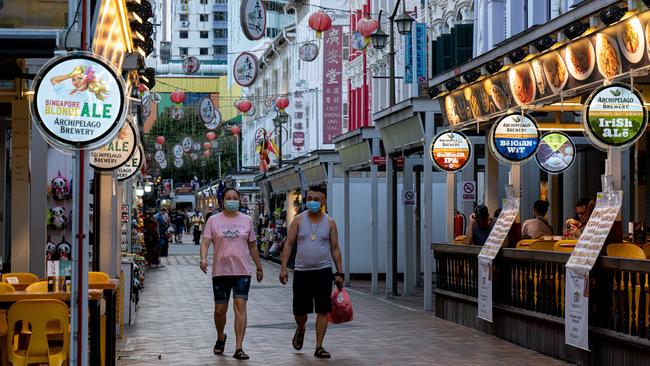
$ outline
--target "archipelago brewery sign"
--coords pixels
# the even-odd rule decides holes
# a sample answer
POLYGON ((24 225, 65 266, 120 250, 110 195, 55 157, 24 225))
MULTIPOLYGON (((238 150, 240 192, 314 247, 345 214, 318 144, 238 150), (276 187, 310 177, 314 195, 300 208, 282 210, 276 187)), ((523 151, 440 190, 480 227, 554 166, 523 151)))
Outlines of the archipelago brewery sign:
POLYGON ((540 140, 539 147, 535 155, 536 160, 540 168, 550 174, 558 174, 568 169, 572 164, 575 159, 576 148, 574 143, 568 135, 562 132, 550 132, 543 135, 540 140))
POLYGON ((117 180, 122 181, 126 180, 134 176, 139 170, 142 164, 142 147, 139 145, 137 145, 133 154, 126 164, 117 169, 117 180))
POLYGON ((493 153, 498 160, 505 164, 519 164, 527 161, 534 156, 539 144, 540 134, 537 124, 533 118, 526 114, 517 113, 507 115, 497 121, 492 128, 490 132, 489 145, 493 153))
POLYGON ((31 105, 32 114, 38 128, 48 142, 60 147, 72 149, 80 149, 97 148, 109 142, 120 129, 125 121, 127 104, 124 80, 112 66, 97 56, 89 53, 77 52, 54 58, 43 66, 34 80, 34 96, 31 105))
POLYGON ((629 85, 621 83, 615 83, 595 89, 588 99, 583 117, 583 123, 586 135, 593 144, 601 148, 614 147, 628 147, 639 139, 645 130, 647 123, 647 112, 644 106, 644 100, 641 94, 629 85))
POLYGON ((449 172, 454 172, 459 171, 464 168, 471 158, 471 143, 463 133, 454 131, 445 131, 436 136, 433 140, 430 151, 430 156, 437 169, 449 172))
POLYGON ((122 127, 115 138, 105 145, 100 148, 90 152, 90 165, 97 170, 113 170, 122 166, 132 157, 136 144, 136 132, 131 121, 127 121, 122 127))

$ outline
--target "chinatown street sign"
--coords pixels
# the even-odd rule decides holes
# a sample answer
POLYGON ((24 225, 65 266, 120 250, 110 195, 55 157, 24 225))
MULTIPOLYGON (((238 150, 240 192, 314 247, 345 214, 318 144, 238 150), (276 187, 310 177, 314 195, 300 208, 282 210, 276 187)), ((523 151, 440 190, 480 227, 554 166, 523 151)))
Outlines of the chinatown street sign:
POLYGON ((182 139, 181 143, 183 150, 186 153, 191 151, 193 142, 192 138, 188 136, 186 136, 182 139))
POLYGON ((236 58, 233 67, 233 73, 235 81, 238 84, 243 87, 248 87, 252 85, 255 81, 257 77, 259 69, 259 65, 256 56, 248 52, 243 52, 236 58))
POLYGON ((215 107, 213 101, 208 97, 202 97, 197 106, 198 110, 198 115, 201 121, 205 124, 209 123, 213 120, 214 116, 215 107))
POLYGON ((139 145, 137 145, 133 154, 126 164, 117 169, 117 180, 122 181, 126 180, 132 177, 139 171, 142 164, 142 147, 139 145))
POLYGON ((305 62, 309 62, 313 61, 317 58, 319 53, 319 49, 317 45, 313 43, 309 42, 302 45, 299 49, 299 58, 305 62))
POLYGON ((122 78, 112 65, 96 55, 84 52, 76 52, 53 58, 44 65, 34 79, 34 94, 31 109, 32 116, 39 131, 50 144, 66 149, 93 149, 107 144, 118 132, 126 120, 127 102, 125 83, 122 78))
POLYGON ((242 0, 240 8, 240 21, 242 30, 245 36, 250 40, 258 40, 264 37, 266 28, 266 9, 262 0, 242 0))
POLYGON ((123 126, 112 141, 98 149, 90 151, 90 159, 89 163, 92 168, 99 170, 110 171, 120 167, 130 160, 136 145, 136 131, 130 119, 123 126))
POLYGON ((211 120, 208 122, 204 123, 205 128, 209 130, 213 130, 217 129, 220 125, 222 121, 222 116, 219 110, 218 109, 214 109, 213 115, 211 120))
POLYGON ((154 160, 159 163, 166 159, 166 157, 164 151, 161 150, 157 150, 154 155, 154 160))
POLYGON ((648 118, 643 97, 637 90, 626 84, 620 83, 614 83, 596 89, 587 100, 582 122, 585 130, 585 134, 591 143, 600 148, 617 147, 623 148, 628 147, 638 140, 645 131, 648 118))
POLYGON ((538 149, 535 155, 536 161, 540 168, 550 174, 558 174, 566 170, 571 166, 575 159, 576 148, 574 143, 568 135, 562 132, 550 132, 543 135, 540 141, 538 149))
POLYGON ((435 136, 432 142, 430 152, 430 156, 435 166, 440 170, 451 172, 456 172, 462 170, 470 160, 471 156, 471 142, 463 133, 454 131, 445 131, 435 136))
POLYGON ((181 145, 177 144, 178 145, 174 145, 172 150, 173 152, 173 156, 176 158, 181 158, 183 155, 183 149, 181 145))
POLYGON ((167 166, 167 161, 165 160, 161 160, 163 161, 158 162, 161 169, 165 169, 167 166))
POLYGON ((190 75, 195 74, 200 68, 200 62, 198 58, 194 56, 184 57, 182 64, 182 67, 185 74, 190 75))
POLYGON ((533 157, 539 144, 540 134, 536 121, 530 116, 526 114, 517 113, 504 116, 495 123, 490 131, 489 144, 490 149, 496 158, 501 162, 508 165, 513 164, 521 164, 533 157))

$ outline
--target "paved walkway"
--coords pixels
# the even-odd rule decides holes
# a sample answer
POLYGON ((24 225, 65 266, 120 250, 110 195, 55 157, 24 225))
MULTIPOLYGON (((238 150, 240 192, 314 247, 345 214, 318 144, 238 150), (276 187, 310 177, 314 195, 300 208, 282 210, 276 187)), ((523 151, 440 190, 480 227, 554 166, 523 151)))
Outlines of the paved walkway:
POLYGON ((330 325, 324 345, 332 354, 332 360, 318 360, 313 357, 315 342, 313 316, 310 321, 302 352, 296 351, 290 346, 295 327, 291 311, 291 286, 282 286, 278 281, 279 268, 275 263, 264 262, 265 278, 261 284, 254 283, 251 287, 248 309, 248 325, 244 348, 251 357, 250 361, 238 361, 231 358, 234 351, 233 313, 230 309, 226 329, 228 336, 225 355, 213 356, 212 349, 216 335, 212 320, 213 304, 210 278, 198 269, 198 256, 179 255, 163 259, 164 268, 148 270, 135 324, 127 327, 127 340, 119 346, 118 365, 213 365, 247 363, 253 365, 306 365, 310 364, 355 365, 510 365, 522 364, 551 366, 564 364, 556 360, 488 335, 439 319, 428 313, 365 293, 368 284, 350 288, 355 314, 355 321, 340 325, 330 325))

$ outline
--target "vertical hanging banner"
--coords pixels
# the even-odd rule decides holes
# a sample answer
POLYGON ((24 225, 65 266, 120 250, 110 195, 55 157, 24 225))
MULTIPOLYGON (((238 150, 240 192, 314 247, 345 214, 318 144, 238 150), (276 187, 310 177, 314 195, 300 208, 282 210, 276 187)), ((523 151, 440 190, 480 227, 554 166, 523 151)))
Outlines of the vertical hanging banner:
POLYGON ((324 41, 323 53, 324 57, 323 74, 323 83, 324 87, 323 98, 323 144, 332 144, 332 139, 342 133, 342 52, 343 34, 341 25, 332 26, 330 30, 324 33, 324 41))
MULTIPOLYGON (((416 63, 417 80, 418 84, 422 83, 426 83, 427 79, 426 70, 427 65, 426 64, 426 23, 417 23, 415 27, 416 57, 416 63)), ((413 71, 412 32, 407 36, 407 40, 405 43, 405 83, 409 84, 413 83, 413 71)))
POLYGON ((492 322, 493 321, 492 310, 492 263, 499 251, 519 211, 519 199, 515 198, 513 186, 506 186, 506 199, 503 200, 503 208, 478 256, 479 258, 478 279, 479 283, 478 290, 478 314, 479 318, 492 322))

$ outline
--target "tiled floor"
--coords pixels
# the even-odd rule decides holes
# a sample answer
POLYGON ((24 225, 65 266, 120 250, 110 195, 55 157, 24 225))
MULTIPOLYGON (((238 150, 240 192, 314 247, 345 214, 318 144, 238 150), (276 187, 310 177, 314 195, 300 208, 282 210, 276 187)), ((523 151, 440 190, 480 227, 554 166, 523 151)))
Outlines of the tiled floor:
POLYGON ((564 364, 556 360, 496 338, 434 317, 431 313, 420 311, 421 307, 402 305, 405 300, 409 303, 412 299, 386 300, 383 296, 374 297, 367 294, 367 284, 363 283, 350 291, 355 311, 355 321, 341 325, 330 325, 324 344, 332 354, 332 360, 318 360, 313 357, 315 337, 312 317, 310 321, 303 351, 299 353, 290 346, 295 326, 291 311, 291 287, 278 283, 278 266, 265 261, 265 276, 264 282, 252 285, 248 305, 248 325, 244 348, 251 357, 250 361, 237 361, 231 357, 234 350, 233 314, 230 309, 226 331, 229 336, 224 356, 216 356, 211 353, 216 334, 212 320, 213 304, 210 278, 198 269, 198 256, 173 256, 162 261, 166 268, 147 270, 144 290, 138 310, 136 324, 127 328, 128 339, 120 345, 118 365, 214 365, 244 363, 252 365, 303 365, 314 364, 357 365, 540 365, 548 366, 564 364))

